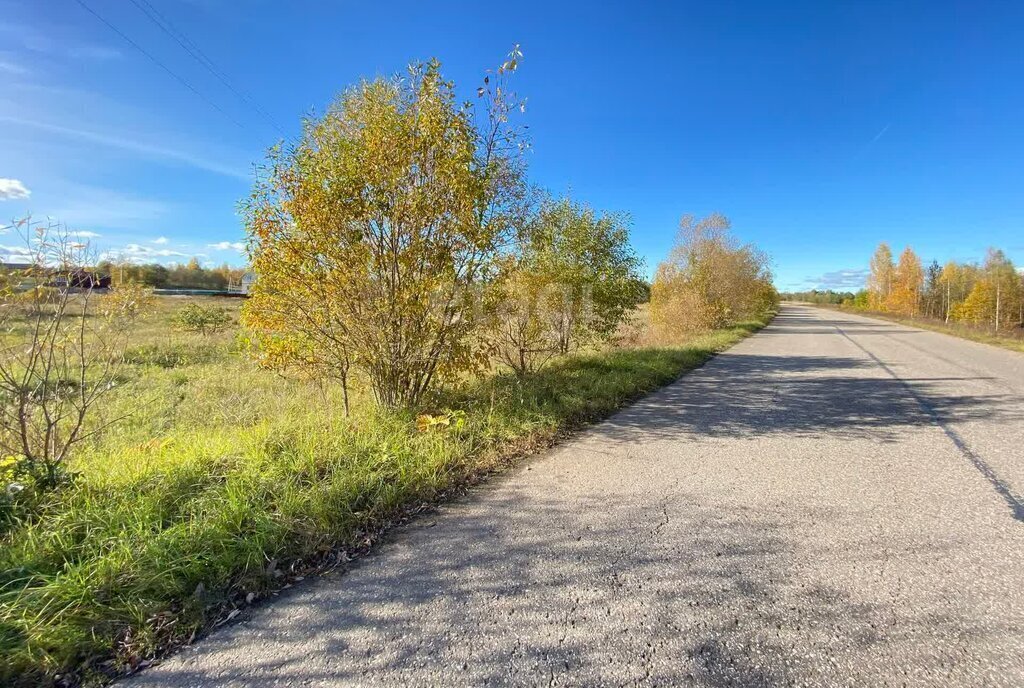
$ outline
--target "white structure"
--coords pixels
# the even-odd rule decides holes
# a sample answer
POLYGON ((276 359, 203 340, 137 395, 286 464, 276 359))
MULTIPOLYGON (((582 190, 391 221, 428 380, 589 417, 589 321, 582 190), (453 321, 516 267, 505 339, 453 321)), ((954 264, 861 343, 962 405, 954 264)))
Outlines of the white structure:
POLYGON ((239 282, 235 283, 229 283, 227 287, 227 291, 233 294, 248 295, 252 286, 256 280, 256 274, 251 271, 246 271, 242 276, 239 282))

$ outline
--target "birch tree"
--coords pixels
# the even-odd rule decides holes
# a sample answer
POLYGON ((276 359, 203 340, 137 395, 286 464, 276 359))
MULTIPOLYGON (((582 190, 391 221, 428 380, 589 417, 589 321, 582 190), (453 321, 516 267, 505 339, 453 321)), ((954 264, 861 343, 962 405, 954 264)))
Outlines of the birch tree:
POLYGON ((885 302, 886 310, 899 314, 914 317, 920 312, 921 294, 924 284, 924 272, 920 260, 914 251, 908 246, 903 250, 893 273, 889 296, 885 302))
POLYGON ((870 263, 870 272, 867 283, 867 289, 869 293, 869 302, 872 309, 882 311, 887 310, 889 298, 891 294, 895 268, 891 249, 887 243, 883 242, 878 245, 870 263))

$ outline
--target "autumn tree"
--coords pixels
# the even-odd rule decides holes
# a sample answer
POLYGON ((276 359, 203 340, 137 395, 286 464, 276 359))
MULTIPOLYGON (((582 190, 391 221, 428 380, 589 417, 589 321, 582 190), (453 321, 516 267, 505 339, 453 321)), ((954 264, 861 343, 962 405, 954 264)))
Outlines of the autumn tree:
POLYGON ((911 316, 924 312, 926 316, 991 328, 997 332, 1016 327, 1024 327, 1024 278, 1002 250, 989 248, 983 265, 967 262, 948 261, 941 269, 935 260, 924 270, 919 259, 909 247, 902 253, 898 263, 894 266, 888 244, 881 243, 873 256, 867 294, 871 308, 911 316))
POLYGON ((974 265, 959 263, 955 261, 948 261, 943 267, 940 280, 944 293, 944 319, 947 323, 951 320, 957 319, 958 305, 962 303, 973 288, 978 276, 978 269, 974 265))
POLYGON ((867 284, 870 307, 875 310, 882 311, 887 310, 892 289, 895 270, 892 252, 888 244, 882 241, 878 246, 870 262, 870 272, 867 284))
POLYGON ((941 317, 944 312, 944 292, 941 280, 942 268, 937 261, 933 260, 925 270, 924 283, 924 289, 922 293, 922 308, 926 317, 934 318, 941 317))
POLYGON ((996 301, 992 282, 983 278, 975 281, 970 291, 962 301, 953 305, 952 316, 954 320, 978 326, 982 326, 993 320, 996 301))
POLYGON ((353 377, 368 383, 377 402, 386 406, 414 406, 437 381, 454 378, 479 364, 483 356, 479 304, 492 284, 500 247, 507 241, 520 190, 519 139, 508 118, 520 104, 507 83, 522 58, 517 47, 498 69, 488 74, 478 92, 481 108, 459 103, 453 83, 444 79, 438 61, 411 65, 405 78, 379 78, 346 90, 321 117, 307 120, 296 145, 271 149, 266 167, 244 207, 252 268, 258 277, 242 314, 263 364, 301 371, 338 380, 346 392, 353 377))
POLYGON ((657 335, 663 339, 674 340, 681 332, 721 327, 740 318, 758 315, 774 305, 778 298, 773 286, 767 256, 753 245, 739 243, 732 235, 730 221, 722 215, 713 214, 699 220, 690 214, 682 218, 675 245, 666 260, 659 265, 651 289, 650 305, 652 324, 657 335))
POLYGON ((544 201, 537 212, 528 217, 519 235, 515 251, 506 262, 501 280, 502 296, 496 319, 495 349, 498 358, 521 374, 535 369, 555 354, 565 354, 585 344, 591 344, 608 338, 625 316, 645 296, 639 273, 641 262, 629 242, 628 219, 622 214, 602 214, 583 204, 564 198, 544 201))
POLYGON ((979 326, 989 326, 996 332, 1011 327, 1020 325, 1024 304, 1021 303, 1022 295, 1021 277, 1012 263, 1001 250, 989 248, 983 267, 971 266, 960 266, 965 269, 969 269, 972 278, 970 290, 961 301, 953 306, 952 313, 953 319, 979 326))
POLYGON ((552 294, 557 294, 560 290, 551 275, 533 263, 528 256, 513 256, 508 258, 498 282, 500 291, 498 299, 499 303, 493 318, 493 355, 495 359, 511 368, 517 375, 522 376, 535 372, 559 353, 558 327, 560 318, 549 308, 553 301, 552 294))
POLYGON ((924 284, 924 272, 920 260, 914 251, 908 246, 902 252, 893 274, 889 295, 885 303, 885 310, 899 314, 912 317, 917 315, 920 309, 921 295, 924 284))
POLYGON ((1020 277, 1013 264, 1001 250, 990 248, 987 253, 983 269, 986 281, 990 283, 990 287, 993 297, 991 320, 994 330, 998 331, 1017 321, 1018 301, 1020 297, 1020 277))

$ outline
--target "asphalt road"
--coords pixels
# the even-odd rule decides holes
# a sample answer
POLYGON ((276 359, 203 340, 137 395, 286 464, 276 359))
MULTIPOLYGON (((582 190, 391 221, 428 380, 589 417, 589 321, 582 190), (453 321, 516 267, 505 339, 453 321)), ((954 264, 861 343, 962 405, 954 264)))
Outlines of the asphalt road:
POLYGON ((1024 686, 1024 355, 889 323, 788 304, 773 324, 686 377, 489 486, 401 531, 351 571, 299 585, 278 600, 128 681, 131 686, 424 685, 999 685, 1024 686))

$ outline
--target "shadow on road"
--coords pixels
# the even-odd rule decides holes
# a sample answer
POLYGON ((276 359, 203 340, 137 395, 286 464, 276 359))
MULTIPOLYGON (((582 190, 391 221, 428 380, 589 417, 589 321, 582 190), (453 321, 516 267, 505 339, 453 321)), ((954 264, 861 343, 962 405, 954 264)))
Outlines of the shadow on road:
MULTIPOLYGON (((225 653, 223 665, 208 663, 198 672, 188 661, 141 674, 133 685, 222 685, 235 682, 249 686, 358 684, 535 685, 565 677, 574 685, 621 684, 731 686, 771 686, 824 680, 827 668, 808 649, 827 650, 833 656, 883 658, 907 637, 894 630, 893 608, 855 600, 837 586, 803 584, 793 567, 836 555, 837 546, 811 542, 797 530, 829 514, 737 509, 735 504, 710 503, 706 495, 675 494, 662 502, 638 506, 636 500, 581 497, 578 501, 544 501, 507 487, 503 490, 485 490, 472 503, 456 505, 440 524, 421 523, 406 530, 382 554, 368 557, 346 576, 343 586, 329 578, 274 603, 273 614, 257 621, 258 637, 246 636, 244 623, 214 635, 199 647, 202 656, 225 653)), ((900 618, 900 625, 938 636, 965 628, 963 618, 922 618, 900 618)), ((865 552, 862 559, 844 554, 858 568, 874 568, 882 564, 865 552)), ((878 670, 864 663, 860 671, 878 670)))
MULTIPOLYGON (((755 437, 776 434, 894 440, 904 427, 934 425, 936 418, 947 424, 981 419, 1001 424, 1020 424, 1024 419, 1019 397, 1013 394, 978 395, 950 393, 954 383, 998 379, 984 376, 903 378, 895 379, 868 357, 858 356, 767 355, 737 353, 729 350, 677 384, 669 386, 611 418, 593 431, 610 442, 662 437, 679 438, 686 435, 720 437, 755 437)), ((919 334, 919 330, 867 321, 829 319, 809 310, 789 309, 781 314, 759 336, 839 334, 838 326, 851 337, 867 334, 919 334)))
POLYGON ((686 434, 717 437, 753 437, 776 434, 857 438, 871 437, 885 441, 894 440, 904 427, 933 425, 935 416, 925 411, 905 386, 910 383, 945 422, 961 422, 977 419, 1010 424, 1024 421, 1016 396, 951 394, 943 386, 951 382, 987 379, 982 377, 938 377, 903 380, 893 379, 864 359, 837 357, 742 355, 726 353, 684 382, 665 388, 592 430, 610 441, 630 441, 639 436, 677 438, 686 434))

